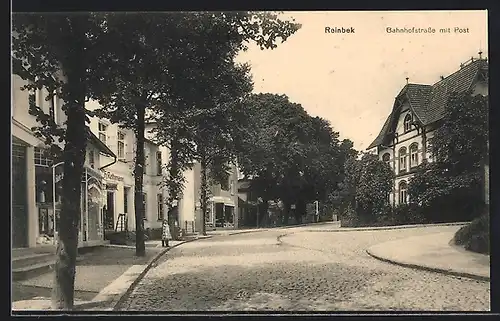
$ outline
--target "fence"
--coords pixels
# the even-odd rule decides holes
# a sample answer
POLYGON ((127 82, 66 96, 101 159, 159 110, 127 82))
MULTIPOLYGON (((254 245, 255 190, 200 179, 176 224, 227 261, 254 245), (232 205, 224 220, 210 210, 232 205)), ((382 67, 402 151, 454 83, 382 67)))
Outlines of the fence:
POLYGON ((194 234, 195 232, 195 226, 194 221, 184 221, 184 223, 182 227, 183 234, 194 234))

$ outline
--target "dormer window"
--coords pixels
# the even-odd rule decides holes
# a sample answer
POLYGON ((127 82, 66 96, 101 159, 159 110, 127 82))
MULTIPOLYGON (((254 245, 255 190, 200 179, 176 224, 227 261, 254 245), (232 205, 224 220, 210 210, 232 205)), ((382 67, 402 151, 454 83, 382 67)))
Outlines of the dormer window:
POLYGON ((411 131, 412 127, 412 120, 413 122, 412 115, 409 113, 405 116, 404 121, 404 131, 405 133, 411 131))
POLYGON ((98 127, 99 136, 99 140, 100 140, 105 144, 107 144, 107 125, 103 123, 99 122, 98 127))
POLYGON ((125 135, 123 132, 119 131, 118 130, 117 137, 117 142, 118 140, 117 147, 117 153, 118 159, 123 160, 125 159, 125 135))
POLYGON ((386 164, 390 166, 390 155, 389 153, 385 153, 384 155, 383 153, 382 160, 382 161, 386 163, 386 164))

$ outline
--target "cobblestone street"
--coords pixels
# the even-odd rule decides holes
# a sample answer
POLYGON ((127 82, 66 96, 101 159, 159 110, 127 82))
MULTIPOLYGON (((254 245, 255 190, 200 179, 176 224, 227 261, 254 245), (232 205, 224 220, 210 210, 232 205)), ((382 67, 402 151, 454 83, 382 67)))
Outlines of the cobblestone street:
POLYGON ((173 249, 153 268, 137 286, 122 306, 122 310, 163 311, 259 311, 265 310, 282 311, 349 311, 354 310, 377 311, 398 310, 415 311, 486 311, 490 309, 490 283, 402 267, 379 261, 369 256, 365 251, 369 246, 388 241, 429 233, 438 233, 455 227, 427 227, 396 230, 332 232, 306 230, 307 228, 284 229, 230 236, 218 236, 210 239, 188 243, 173 249))

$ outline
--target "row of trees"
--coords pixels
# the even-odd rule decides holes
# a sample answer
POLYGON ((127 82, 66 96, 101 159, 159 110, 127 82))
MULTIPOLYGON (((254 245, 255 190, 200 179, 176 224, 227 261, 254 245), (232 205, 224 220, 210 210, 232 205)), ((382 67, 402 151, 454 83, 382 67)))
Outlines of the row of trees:
MULTIPOLYGON (((88 116, 104 117, 134 131, 136 139, 134 175, 135 182, 136 255, 145 255, 142 191, 143 181, 145 123, 154 119, 159 125, 157 136, 160 142, 172 148, 167 184, 171 192, 169 203, 179 193, 182 179, 179 173, 196 160, 201 162, 205 189, 208 168, 212 176, 216 176, 235 153, 231 121, 244 98, 252 89, 248 66, 235 64, 233 59, 240 50, 245 50, 247 41, 254 41, 262 48, 275 48, 278 41, 284 41, 301 27, 296 23, 278 19, 276 14, 239 12, 199 13, 170 14, 88 13, 66 15, 54 14, 16 14, 13 18, 13 72, 28 81, 25 90, 48 89, 48 101, 56 94, 64 101, 63 109, 67 117, 64 127, 59 126, 37 106, 31 104, 30 112, 38 118, 41 126, 33 130, 51 147, 55 157, 64 162, 63 188, 53 294, 53 308, 69 310, 73 308, 81 190, 80 182, 85 158, 88 116), (103 108, 92 112, 85 109, 85 103, 90 99, 98 101, 103 108)), ((206 191, 201 199, 206 211, 206 191)))

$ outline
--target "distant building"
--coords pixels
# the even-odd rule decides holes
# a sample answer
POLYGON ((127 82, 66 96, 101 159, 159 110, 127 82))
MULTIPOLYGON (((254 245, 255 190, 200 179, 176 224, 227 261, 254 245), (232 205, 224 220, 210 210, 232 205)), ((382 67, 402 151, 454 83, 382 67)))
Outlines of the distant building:
MULTIPOLYGON (((238 228, 238 209, 237 186, 238 169, 236 165, 231 165, 228 173, 227 180, 220 182, 209 187, 209 202, 208 206, 209 210, 205 218, 207 230, 219 228, 238 228)), ((201 164, 195 161, 192 168, 185 171, 184 176, 185 180, 183 192, 175 203, 178 208, 178 213, 176 219, 178 226, 187 233, 202 232, 202 217, 200 199, 201 175, 201 164)), ((158 150, 161 154, 163 164, 168 164, 170 155, 170 150, 165 146, 157 146, 158 150)), ((156 122, 149 122, 146 127, 147 136, 154 142, 154 136, 151 130, 155 128, 156 122)), ((167 190, 163 188, 163 198, 166 200, 168 196, 167 190)))
POLYGON ((472 89, 474 94, 488 95, 488 64, 487 59, 472 59, 461 65, 460 69, 432 85, 407 83, 396 97, 392 110, 378 135, 366 150, 378 155, 380 159, 388 163, 395 172, 394 186, 389 198, 391 204, 396 205, 408 202, 408 194, 407 190, 409 179, 414 175, 416 167, 421 164, 423 160, 433 161, 432 155, 428 151, 428 141, 433 135, 435 130, 441 126, 447 100, 452 92, 462 92, 472 89))

